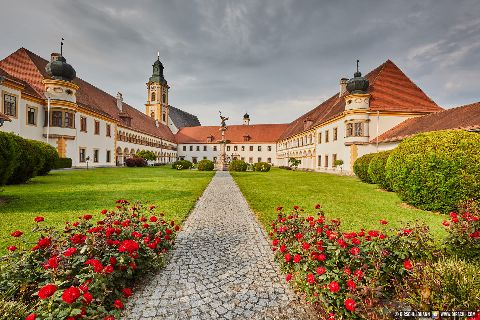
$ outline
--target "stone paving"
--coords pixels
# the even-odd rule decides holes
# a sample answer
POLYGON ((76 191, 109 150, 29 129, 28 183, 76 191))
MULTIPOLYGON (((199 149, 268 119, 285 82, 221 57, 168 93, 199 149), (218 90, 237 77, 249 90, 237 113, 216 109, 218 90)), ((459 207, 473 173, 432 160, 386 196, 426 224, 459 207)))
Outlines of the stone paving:
POLYGON ((310 319, 312 313, 303 306, 280 274, 265 234, 259 225, 240 191, 228 172, 217 172, 185 223, 176 240, 176 247, 166 267, 157 274, 150 277, 132 297, 127 307, 124 319, 144 319, 148 320, 161 319, 310 319))

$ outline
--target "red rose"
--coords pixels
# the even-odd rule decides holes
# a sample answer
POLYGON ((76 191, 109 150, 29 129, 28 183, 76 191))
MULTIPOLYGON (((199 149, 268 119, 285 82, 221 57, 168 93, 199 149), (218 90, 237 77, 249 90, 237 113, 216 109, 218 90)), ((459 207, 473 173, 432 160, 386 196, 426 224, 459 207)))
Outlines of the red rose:
POLYGON ((325 254, 321 253, 323 254, 319 254, 317 257, 318 260, 321 261, 325 261, 326 259, 326 258, 325 254))
POLYGON ((382 219, 381 221, 380 219, 380 224, 384 225, 388 224, 388 221, 382 219))
POLYGON ((83 297, 85 301, 86 304, 90 304, 92 302, 93 298, 93 297, 89 292, 85 292, 83 295, 83 297))
POLYGON ((108 316, 103 319, 105 320, 114 320, 116 319, 112 316, 108 316))
POLYGON ((354 238, 351 240, 353 244, 358 245, 362 242, 357 238, 354 238))
POLYGON ((156 222, 157 221, 157 217, 155 216, 151 216, 150 219, 151 222, 156 222))
POLYGON ((287 274, 286 277, 286 281, 288 282, 292 279, 292 275, 291 274, 287 274))
POLYGON ((360 249, 357 247, 352 247, 349 251, 351 255, 355 256, 359 254, 360 254, 360 249))
POLYGON ((340 287, 338 283, 339 282, 333 281, 331 282, 330 282, 329 286, 329 290, 333 293, 335 293, 339 291, 340 289, 340 287))
POLYGON ((37 223, 44 221, 44 217, 40 216, 38 216, 34 218, 34 221, 37 223))
POLYGON ((88 220, 92 219, 92 215, 88 214, 87 214, 83 216, 83 219, 88 220))
POLYGON ((11 236, 15 237, 19 237, 23 235, 23 232, 19 230, 17 230, 13 232, 12 231, 11 236))
POLYGON ((117 299, 116 301, 115 299, 114 306, 115 308, 119 309, 123 309, 124 307, 123 303, 122 302, 122 301, 117 299))
POLYGON ((54 294, 56 292, 57 288, 54 284, 48 284, 39 289, 38 294, 39 298, 43 300, 44 299, 48 298, 54 294))
POLYGON ((42 238, 40 239, 39 239, 37 244, 36 249, 41 249, 49 247, 51 245, 51 241, 50 238, 42 238))
POLYGON ((316 204, 315 209, 320 209, 321 207, 321 205, 320 204, 316 204))
POLYGON ((80 296, 81 294, 80 290, 77 288, 73 286, 67 289, 66 289, 62 295, 62 299, 65 303, 70 304, 74 303, 80 296))
POLYGON ((49 268, 54 269, 54 270, 58 268, 59 264, 57 256, 52 256, 52 257, 48 259, 47 264, 49 268))
POLYGON ((301 256, 299 254, 295 254, 294 258, 293 262, 294 260, 294 263, 299 263, 301 260, 301 256))
POLYGON ((362 278, 364 274, 362 271, 362 270, 359 269, 355 271, 354 274, 358 279, 362 278))
POLYGON ((105 210, 104 208, 101 212, 102 215, 105 215, 107 212, 106 208, 105 210))
POLYGON ((114 271, 114 267, 110 265, 109 265, 104 268, 104 272, 108 274, 112 273, 114 271))
POLYGON ((411 270, 413 266, 410 260, 408 260, 408 259, 404 261, 404 265, 405 269, 410 270, 411 270))
POLYGON ((122 291, 122 293, 125 298, 129 298, 132 294, 132 290, 129 288, 124 288, 122 291))
POLYGON ((349 279, 346 283, 349 288, 353 290, 354 289, 356 289, 356 285, 354 281, 350 280, 349 279))
POLYGON ((412 229, 404 229, 403 232, 404 235, 409 235, 412 231, 412 229))
POLYGON ((302 233, 298 233, 296 234, 295 235, 296 239, 299 240, 303 237, 303 234, 302 233))
POLYGON ((16 246, 15 246, 8 246, 7 249, 12 252, 18 249, 17 248, 16 246))
POLYGON ((115 266, 117 262, 116 258, 112 256, 113 257, 110 257, 109 261, 112 266, 115 266))
POLYGON ((85 265, 92 265, 95 273, 99 273, 102 272, 104 267, 103 266, 100 260, 96 259, 88 259, 87 261, 86 259, 85 265))
POLYGON ((372 231, 368 231, 369 236, 374 237, 378 237, 379 233, 379 232, 375 230, 370 230, 372 231))
POLYGON ((69 257, 76 253, 77 251, 78 250, 74 247, 72 247, 68 248, 64 253, 64 256, 69 257))
POLYGON ((272 241, 272 244, 273 246, 277 246, 279 241, 277 240, 279 239, 275 239, 272 241))
POLYGON ((304 250, 308 250, 310 248, 310 244, 305 242, 303 244, 302 242, 302 247, 304 250))
POLYGON ((300 207, 296 205, 292 208, 294 208, 294 210, 298 210, 299 208, 300 207))
POLYGON ((286 250, 286 246, 285 245, 281 245, 280 248, 280 250, 283 254, 286 250))
POLYGON ((177 224, 174 228, 175 231, 179 231, 180 230, 180 226, 178 225, 177 224))
POLYGON ((280 211, 284 208, 282 207, 278 207, 277 206, 276 211, 280 211))
POLYGON ((120 245, 119 249, 117 250, 120 252, 126 252, 131 253, 138 250, 139 248, 138 243, 132 240, 124 240, 120 245))
POLYGON ((311 273, 309 273, 306 278, 307 282, 310 284, 314 284, 315 282, 315 278, 313 274, 311 273))
POLYGON ((316 269, 316 273, 320 275, 324 274, 326 271, 327 270, 323 267, 319 267, 316 269))
POLYGON ((349 298, 347 299, 346 299, 344 303, 346 308, 349 311, 353 311, 351 312, 355 311, 356 304, 354 300, 350 298, 349 298))
POLYGON ((287 263, 291 261, 291 257, 290 253, 287 253, 284 258, 285 258, 285 262, 287 262, 287 263))
POLYGON ((27 320, 35 320, 36 318, 36 314, 33 313, 29 315, 24 319, 27 320))

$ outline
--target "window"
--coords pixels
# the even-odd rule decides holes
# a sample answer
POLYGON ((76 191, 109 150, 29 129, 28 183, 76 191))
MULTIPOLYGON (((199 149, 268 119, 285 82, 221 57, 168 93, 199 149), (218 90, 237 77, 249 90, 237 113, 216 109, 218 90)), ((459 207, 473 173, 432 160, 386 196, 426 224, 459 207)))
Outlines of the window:
POLYGON ((101 134, 100 133, 100 122, 96 120, 95 121, 94 134, 97 135, 101 134))
POLYGON ((166 122, 166 114, 164 113, 162 114, 162 118, 163 120, 161 121, 166 122))
POLYGON ((234 146, 234 151, 238 151, 238 146, 234 146))
POLYGON ((332 154, 332 164, 334 167, 335 164, 336 159, 337 161, 337 154, 332 154))
POLYGON ((108 150, 106 152, 106 162, 109 163, 111 162, 111 152, 112 151, 108 150))
POLYGON ((189 150, 192 151, 193 151, 193 146, 190 146, 189 150))
POLYGON ((207 146, 203 146, 203 151, 207 151, 207 146))
POLYGON ((325 142, 328 143, 329 141, 329 130, 326 130, 325 133, 325 142))
POLYGON ((197 162, 197 157, 192 157, 192 163, 196 164, 197 162))
POLYGON ((65 112, 65 127, 68 128, 74 128, 74 114, 70 112, 65 112))
POLYGON ((155 101, 156 100, 156 96, 155 92, 152 92, 151 95, 151 101, 155 101))
POLYGON ((13 95, 8 94, 4 94, 3 99, 4 110, 4 114, 17 118, 17 97, 13 95))
POLYGON ((106 135, 107 137, 111 137, 111 126, 110 124, 106 124, 106 135))
POLYGON ((205 156, 204 155, 203 160, 207 160, 207 157, 205 156))
POLYGON ((250 146, 249 150, 252 151, 254 150, 254 146, 250 146))
POLYGON ((30 125, 36 125, 37 123, 37 108, 33 107, 31 107, 27 106, 27 124, 30 125))
POLYGON ((166 94, 163 94, 162 99, 164 104, 165 102, 166 104, 166 94))
POLYGON ((258 151, 262 151, 262 147, 260 146, 258 146, 258 151))
POLYGON ((217 151, 217 146, 213 146, 213 151, 217 151))
POLYGON ((318 157, 317 166, 320 167, 321 166, 321 162, 322 158, 320 154, 318 157))
POLYGON ((241 151, 245 151, 245 146, 241 146, 241 151))
POLYGON ((249 157, 249 163, 253 163, 253 157, 249 157))
POLYGON ((318 135, 318 143, 321 144, 322 140, 322 132, 319 132, 318 135))
POLYGON ((241 157, 241 160, 244 161, 245 161, 245 157, 241 157))
POLYGON ((230 146, 227 146, 226 149, 226 151, 230 151, 230 146))
POLYGON ((87 118, 82 116, 80 118, 80 131, 85 132, 87 132, 87 118))
POLYGON ((272 146, 268 146, 267 149, 268 151, 272 151, 272 146))
POLYGON ((271 158, 267 158, 267 162, 270 163, 272 162, 271 158))
POLYGON ((53 111, 52 114, 52 121, 51 126, 56 127, 62 127, 62 111, 53 111))
POLYGON ((200 151, 200 146, 196 146, 196 151, 200 151))
POLYGON ((349 137, 353 135, 353 123, 347 123, 346 128, 346 136, 349 137))
POLYGON ((363 123, 354 123, 354 136, 363 136, 363 123))
POLYGON ((86 149, 84 148, 80 148, 79 151, 79 162, 85 162, 86 160, 86 149))
POLYGON ((338 128, 334 128, 333 131, 333 141, 336 141, 338 136, 338 128))
POLYGON ((187 150, 186 146, 183 146, 183 151, 187 151, 187 150))
POLYGON ((262 158, 260 157, 257 158, 257 163, 260 162, 262 162, 262 158))
POLYGON ((96 163, 100 160, 98 160, 99 156, 99 151, 98 149, 94 149, 93 152, 93 162, 96 163))
POLYGON ((324 167, 328 167, 328 162, 329 164, 328 159, 328 155, 325 155, 325 162, 324 167))

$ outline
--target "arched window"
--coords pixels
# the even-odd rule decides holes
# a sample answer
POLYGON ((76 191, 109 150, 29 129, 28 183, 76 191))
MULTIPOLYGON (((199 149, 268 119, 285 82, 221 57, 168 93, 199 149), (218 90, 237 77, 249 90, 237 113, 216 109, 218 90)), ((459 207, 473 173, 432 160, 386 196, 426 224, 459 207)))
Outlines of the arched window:
POLYGON ((164 112, 162 116, 163 118, 163 122, 166 122, 166 115, 164 112))
POLYGON ((152 110, 151 114, 151 118, 154 118, 155 116, 155 114, 152 110))
POLYGON ((163 99, 163 103, 166 103, 166 94, 163 94, 162 99, 163 99))
POLYGON ((155 101, 156 99, 156 97, 155 92, 152 92, 151 95, 151 101, 155 101))

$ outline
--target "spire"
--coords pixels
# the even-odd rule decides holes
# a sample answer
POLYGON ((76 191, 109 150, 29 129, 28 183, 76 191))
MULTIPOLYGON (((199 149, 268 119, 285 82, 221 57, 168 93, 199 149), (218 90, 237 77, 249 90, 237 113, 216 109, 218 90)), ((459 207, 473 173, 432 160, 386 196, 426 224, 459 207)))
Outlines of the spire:
POLYGON ((359 61, 357 58, 356 63, 356 72, 354 73, 354 77, 349 80, 348 80, 346 88, 349 93, 354 94, 366 94, 369 86, 369 81, 365 78, 364 78, 359 70, 359 61))
POLYGON ((64 42, 63 44, 64 39, 62 36, 61 41, 61 49, 60 47, 61 51, 60 49, 60 55, 63 56, 63 46, 64 42))
POLYGON ((157 59, 152 66, 153 67, 153 71, 152 75, 149 80, 151 82, 166 84, 167 84, 167 82, 164 77, 163 70, 164 72, 164 67, 159 58, 160 55, 158 50, 157 55, 157 59))

